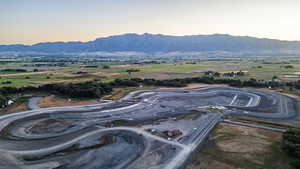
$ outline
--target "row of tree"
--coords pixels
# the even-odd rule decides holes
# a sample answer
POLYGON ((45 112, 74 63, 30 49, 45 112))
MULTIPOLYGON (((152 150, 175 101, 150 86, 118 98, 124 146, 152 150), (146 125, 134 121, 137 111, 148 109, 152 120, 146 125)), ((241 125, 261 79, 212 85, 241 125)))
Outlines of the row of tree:
POLYGON ((57 94, 75 98, 79 97, 90 98, 99 98, 103 96, 112 92, 112 88, 108 83, 104 83, 93 81, 88 81, 90 82, 78 83, 72 83, 64 84, 66 83, 48 84, 40 86, 37 90, 42 91, 44 91, 57 94))
POLYGON ((203 73, 207 76, 220 77, 220 76, 229 77, 243 76, 246 74, 242 71, 234 72, 229 72, 223 73, 211 71, 208 71, 203 73))
POLYGON ((300 89, 300 80, 292 82, 288 82, 287 81, 286 86, 292 87, 290 88, 300 89))
POLYGON ((25 87, 18 88, 14 87, 4 87, 0 88, 0 105, 5 101, 8 95, 13 94, 27 92, 33 92, 35 91, 52 93, 74 98, 78 97, 93 98, 99 98, 103 96, 112 92, 113 88, 124 87, 152 86, 178 87, 183 87, 191 83, 219 84, 227 84, 231 86, 238 87, 248 87, 263 88, 270 87, 274 88, 282 86, 288 86, 291 88, 300 89, 300 81, 292 82, 269 81, 261 80, 251 79, 244 81, 238 79, 224 78, 215 78, 211 76, 204 76, 200 77, 194 77, 162 80, 134 78, 130 79, 117 79, 111 82, 107 83, 96 81, 91 81, 79 83, 63 83, 47 84, 36 87, 29 86, 25 87))
POLYGON ((0 71, 3 72, 27 72, 27 70, 25 69, 1 69, 0 71))

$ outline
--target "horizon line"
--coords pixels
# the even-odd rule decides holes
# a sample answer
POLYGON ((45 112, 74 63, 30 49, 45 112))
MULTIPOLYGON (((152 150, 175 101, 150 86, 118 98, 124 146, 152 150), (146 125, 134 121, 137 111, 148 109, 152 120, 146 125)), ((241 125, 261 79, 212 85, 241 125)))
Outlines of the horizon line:
POLYGON ((235 35, 227 33, 221 33, 203 34, 187 34, 183 35, 173 34, 152 33, 147 32, 141 33, 127 32, 129 33, 112 34, 104 36, 100 36, 92 40, 82 41, 84 40, 72 41, 62 41, 64 40, 58 41, 44 41, 32 43, 14 43, 2 44, 0 41, 0 45, 4 46, 7 45, 17 45, 32 46, 37 44, 48 43, 67 43, 78 42, 83 43, 95 41, 95 40, 103 38, 107 38, 116 36, 131 35, 129 34, 136 35, 140 35, 138 36, 147 35, 153 35, 172 36, 176 37, 193 36, 207 36, 220 35, 224 35, 236 37, 247 37, 261 39, 276 40, 286 42, 300 42, 300 40, 289 40, 276 38, 264 37, 255 36, 245 35, 235 35))

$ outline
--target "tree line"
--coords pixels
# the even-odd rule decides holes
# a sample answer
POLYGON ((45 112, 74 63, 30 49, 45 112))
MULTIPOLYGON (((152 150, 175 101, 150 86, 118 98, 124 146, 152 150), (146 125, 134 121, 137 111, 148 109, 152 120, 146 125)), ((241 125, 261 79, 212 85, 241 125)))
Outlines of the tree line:
POLYGON ((0 105, 7 101, 10 94, 22 93, 27 92, 45 92, 75 98, 100 98, 105 95, 110 94, 114 88, 125 87, 153 86, 176 87, 184 87, 191 83, 219 84, 227 84, 234 87, 248 87, 263 88, 270 87, 274 88, 282 86, 287 86, 293 89, 300 89, 300 81, 292 82, 269 81, 261 80, 257 80, 252 78, 246 81, 242 81, 238 79, 224 78, 215 78, 211 76, 203 76, 199 77, 192 77, 172 79, 161 80, 151 79, 133 78, 129 79, 116 79, 111 82, 104 83, 100 81, 92 81, 77 83, 59 83, 47 84, 36 87, 30 86, 17 88, 15 87, 4 87, 0 88, 0 105))
POLYGON ((244 72, 240 70, 241 71, 235 72, 229 72, 223 73, 211 71, 204 72, 204 73, 206 76, 221 77, 219 76, 229 77, 244 76, 245 74, 245 72, 244 72))
POLYGON ((0 71, 3 72, 27 72, 27 70, 25 69, 1 69, 0 71))

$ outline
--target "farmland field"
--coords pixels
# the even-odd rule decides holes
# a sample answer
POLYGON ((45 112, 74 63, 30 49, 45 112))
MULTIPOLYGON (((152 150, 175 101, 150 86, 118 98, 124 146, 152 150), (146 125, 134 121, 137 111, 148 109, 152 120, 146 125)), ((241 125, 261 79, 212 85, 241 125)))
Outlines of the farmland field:
MULTIPOLYGON (((207 71, 214 71, 222 73, 241 71, 245 72, 245 76, 230 77, 236 79, 247 80, 251 78, 259 79, 270 80, 275 76, 284 81, 291 81, 300 80, 300 59, 291 58, 279 59, 248 58, 242 59, 237 59, 217 60, 211 59, 195 60, 191 61, 187 60, 182 60, 169 62, 166 60, 149 64, 139 63, 134 63, 131 61, 91 62, 87 62, 83 60, 75 63, 67 63, 62 66, 52 66, 60 63, 59 61, 55 62, 31 62, 29 58, 17 60, 19 61, 6 64, 1 64, 1 70, 6 69, 23 69, 27 72, 22 72, 8 71, 4 72, 0 71, 0 87, 7 86, 19 87, 31 85, 35 86, 46 83, 69 82, 75 83, 81 81, 96 80, 100 80, 104 82, 108 82, 118 78, 137 78, 172 79, 176 78, 202 76, 207 71), (132 69, 138 71, 130 73, 126 72, 132 69), (34 71, 34 69, 38 69, 38 71, 34 71), (108 66, 105 69, 104 65, 108 66)), ((0 61, 5 61, 0 58, 0 61)))

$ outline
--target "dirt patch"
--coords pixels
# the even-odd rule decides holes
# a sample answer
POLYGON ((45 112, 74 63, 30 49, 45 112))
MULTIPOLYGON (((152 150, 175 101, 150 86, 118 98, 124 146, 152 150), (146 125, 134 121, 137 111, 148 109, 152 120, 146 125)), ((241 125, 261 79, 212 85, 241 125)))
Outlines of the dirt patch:
POLYGON ((177 89, 193 89, 200 88, 215 87, 229 87, 228 85, 224 84, 210 84, 194 83, 190 83, 192 84, 188 84, 188 86, 184 87, 171 87, 167 88, 169 87, 162 87, 157 89, 172 89, 170 90, 177 89))
POLYGON ((209 144, 206 145, 199 153, 195 154, 194 161, 185 168, 188 169, 275 169, 290 169, 289 162, 289 157, 285 153, 281 151, 280 144, 282 137, 281 133, 272 131, 254 128, 223 123, 220 123, 209 140, 209 144))
POLYGON ((300 97, 294 94, 284 93, 285 92, 280 92, 281 95, 284 95, 289 97, 294 98, 298 100, 300 100, 300 97))
POLYGON ((238 153, 248 153, 261 152, 265 152, 264 148, 265 150, 266 145, 270 145, 270 142, 265 141, 264 139, 250 138, 235 138, 237 139, 227 140, 226 140, 218 142, 217 146, 223 150, 227 152, 238 153), (246 141, 248 143, 249 143, 246 147, 245 145, 246 141), (257 144, 255 143, 259 142, 259 144, 257 144))
POLYGON ((0 112, 5 114, 14 113, 25 111, 29 110, 29 108, 26 103, 15 103, 9 106, 5 109, 0 111, 0 112))
POLYGON ((201 157, 201 162, 197 160, 198 161, 193 163, 189 165, 188 165, 186 169, 237 169, 232 166, 228 164, 221 162, 217 160, 212 159, 209 155, 203 154, 201 157), (210 168, 208 168, 206 167, 209 166, 214 166, 210 168))
POLYGON ((50 75, 50 80, 45 81, 37 83, 40 84, 58 83, 64 83, 66 82, 71 83, 75 83, 89 81, 96 79, 100 79, 104 77, 105 76, 98 76, 91 74, 80 75, 70 74, 62 74, 66 77, 64 78, 66 79, 60 80, 55 79, 55 76, 52 81, 50 75))
POLYGON ((1 74, 0 77, 4 77, 15 76, 27 76, 31 75, 44 74, 53 73, 48 71, 44 71, 42 72, 34 72, 20 73, 5 74, 1 74))
POLYGON ((113 89, 113 92, 109 95, 104 96, 102 99, 105 100, 118 100, 127 95, 128 93, 139 90, 144 90, 155 89, 157 88, 151 87, 145 86, 147 87, 131 87, 117 88, 113 89))
POLYGON ((143 76, 143 78, 155 79, 160 80, 172 79, 185 77, 189 77, 197 75, 200 75, 197 73, 184 73, 168 72, 162 72, 158 73, 155 73, 143 76))
POLYGON ((117 76, 123 74, 119 72, 114 72, 110 73, 106 72, 93 72, 95 73, 89 73, 92 75, 101 76, 105 77, 104 76, 108 77, 111 76, 117 76))
POLYGON ((205 68, 201 69, 191 71, 194 73, 203 73, 209 71, 214 71, 210 68, 205 68))
POLYGON ((48 96, 43 98, 38 102, 38 104, 39 106, 44 108, 49 107, 53 107, 70 106, 75 106, 91 104, 96 104, 101 103, 100 101, 96 100, 85 100, 79 101, 71 100, 60 98, 53 96, 48 96))
POLYGON ((275 93, 279 94, 293 98, 298 99, 296 100, 300 100, 300 97, 295 94, 287 93, 283 90, 282 89, 278 89, 274 90, 263 88, 254 88, 254 89, 263 91, 275 93))
POLYGON ((159 80, 170 79, 171 78, 168 74, 164 73, 155 73, 153 74, 152 74, 144 76, 144 78, 151 79, 155 79, 159 80))
MULTIPOLYGON (((232 125, 226 124, 220 124, 219 128, 220 129, 216 131, 216 136, 226 138, 224 139, 219 139, 216 143, 217 146, 224 151, 234 153, 262 153, 266 151, 265 148, 269 146, 272 142, 268 140, 268 139, 270 135, 266 135, 266 133, 264 132, 260 132, 261 130, 256 128, 252 128, 243 126, 232 125), (227 138, 229 131, 234 133, 234 135, 230 135, 228 136, 233 138, 229 139, 227 138), (246 146, 245 143, 249 143, 246 146)), ((279 139, 280 134, 273 132, 266 132, 268 133, 272 133, 276 135, 275 138, 279 139)))
POLYGON ((131 67, 136 65, 129 64, 125 64, 127 65, 116 65, 112 67, 119 68, 125 68, 123 67, 127 68, 125 67, 131 67))

